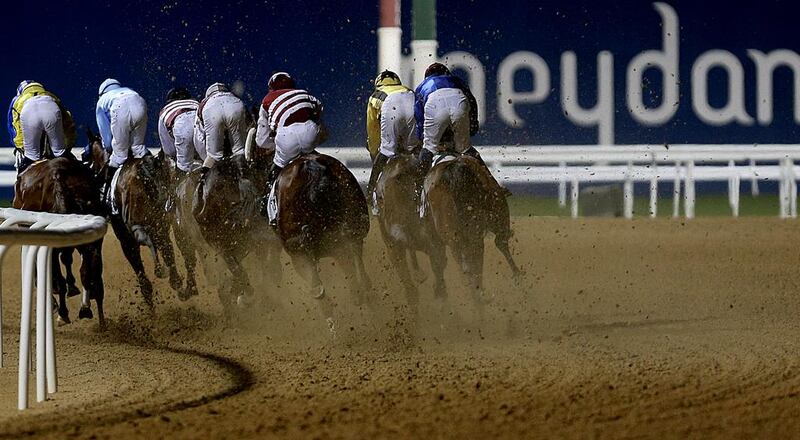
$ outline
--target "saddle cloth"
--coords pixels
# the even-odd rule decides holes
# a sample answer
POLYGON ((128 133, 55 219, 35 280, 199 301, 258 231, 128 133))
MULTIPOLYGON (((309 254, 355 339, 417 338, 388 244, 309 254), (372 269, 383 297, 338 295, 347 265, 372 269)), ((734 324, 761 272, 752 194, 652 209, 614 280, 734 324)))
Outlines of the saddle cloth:
POLYGON ((278 209, 276 188, 277 186, 277 180, 273 184, 270 190, 267 203, 267 209, 268 219, 270 223, 274 224, 277 220, 278 209))
MULTIPOLYGON (((433 159, 431 168, 441 164, 447 163, 455 160, 459 156, 448 152, 437 154, 433 159)), ((420 218, 424 218, 427 206, 427 186, 423 183, 421 191, 420 198, 419 214, 420 218)))
POLYGON ((108 193, 107 203, 112 215, 118 215, 120 211, 117 202, 115 189, 116 189, 121 172, 125 165, 124 163, 122 166, 118 167, 111 181, 110 186, 108 193))

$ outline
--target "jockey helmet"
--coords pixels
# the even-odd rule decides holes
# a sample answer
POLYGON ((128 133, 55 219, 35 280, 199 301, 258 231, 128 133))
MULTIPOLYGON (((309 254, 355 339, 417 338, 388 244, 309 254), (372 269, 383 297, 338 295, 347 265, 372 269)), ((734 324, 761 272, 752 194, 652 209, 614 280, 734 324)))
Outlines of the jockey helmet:
POLYGON ((289 89, 295 88, 295 81, 288 73, 284 72, 277 72, 271 76, 268 82, 268 89, 272 91, 272 90, 276 90, 289 89))
POLYGON ((23 91, 30 86, 38 84, 38 83, 32 80, 24 80, 18 85, 17 90, 17 95, 21 95, 23 91))
POLYGON ((167 103, 174 101, 179 100, 191 99, 191 95, 187 88, 182 86, 177 86, 168 91, 166 98, 167 103))
POLYGON ((376 77, 374 83, 376 87, 386 85, 400 85, 401 81, 399 77, 395 72, 388 70, 384 70, 376 77))
POLYGON ((425 72, 425 78, 431 76, 450 75, 451 73, 447 66, 441 63, 435 62, 428 66, 425 72))
POLYGON ((228 86, 226 84, 219 82, 213 84, 206 90, 205 97, 207 98, 211 96, 213 94, 219 92, 229 92, 228 86))
POLYGON ((121 86, 120 82, 116 79, 108 78, 102 82, 99 88, 98 96, 102 96, 106 92, 111 89, 117 88, 121 86))

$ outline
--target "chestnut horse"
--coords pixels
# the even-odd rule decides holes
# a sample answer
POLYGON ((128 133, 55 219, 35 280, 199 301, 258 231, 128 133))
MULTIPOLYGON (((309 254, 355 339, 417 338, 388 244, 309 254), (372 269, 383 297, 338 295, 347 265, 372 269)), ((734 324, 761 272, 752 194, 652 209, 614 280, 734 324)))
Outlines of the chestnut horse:
MULTIPOLYGON (((170 169, 162 151, 156 156, 149 155, 142 158, 129 158, 120 171, 116 186, 110 190, 114 192, 115 211, 110 214, 111 224, 125 256, 135 272, 140 291, 150 311, 154 311, 153 287, 145 272, 139 246, 148 246, 154 261, 155 273, 158 278, 164 278, 168 275, 163 266, 167 266, 170 286, 178 292, 182 285, 182 280, 177 270, 170 235, 172 223, 172 213, 167 209, 170 201, 174 200, 170 169), (163 265, 159 256, 163 257, 163 265)), ((90 148, 85 153, 93 170, 103 169, 107 156, 98 137, 90 134, 90 148)))
POLYGON ((414 314, 418 312, 419 293, 414 279, 424 281, 425 275, 419 266, 416 252, 421 251, 428 254, 435 279, 434 291, 436 297, 442 298, 446 296, 444 269, 446 265, 446 254, 437 234, 433 233, 433 227, 430 217, 420 218, 418 211, 419 162, 413 154, 397 154, 388 161, 376 184, 376 197, 379 210, 378 218, 381 232, 391 260, 405 291, 408 303, 414 314))
MULTIPOLYGON (((34 164, 18 176, 15 186, 13 208, 63 214, 87 214, 105 216, 105 210, 100 198, 94 174, 78 161, 62 157, 48 160, 34 164)), ((80 270, 81 281, 84 291, 79 318, 91 318, 92 314, 89 302, 93 298, 97 305, 100 327, 104 328, 106 324, 103 308, 104 290, 103 280, 102 239, 95 242, 77 247, 82 260, 80 270)), ((69 313, 66 302, 67 293, 72 297, 77 290, 72 272, 72 255, 74 248, 56 249, 53 254, 53 290, 59 297, 58 311, 60 320, 65 323, 70 323, 69 313), (66 269, 66 280, 62 275, 58 262, 59 256, 66 269)))
POLYGON ((356 304, 363 303, 371 286, 363 261, 363 243, 370 226, 365 197, 355 177, 342 163, 330 156, 314 152, 300 156, 284 168, 276 180, 277 216, 277 233, 285 249, 290 256, 297 272, 309 283, 312 296, 321 300, 322 312, 333 332, 333 306, 325 294, 325 289, 319 277, 318 262, 321 257, 334 257, 350 282, 356 304))
POLYGON ((424 180, 424 191, 426 200, 423 207, 426 216, 430 217, 435 233, 450 250, 460 267, 476 302, 483 303, 483 280, 484 238, 487 232, 492 232, 495 236, 495 244, 505 258, 516 280, 521 274, 509 250, 509 240, 512 235, 509 212, 504 190, 493 178, 486 167, 475 158, 465 155, 458 155, 450 161, 443 161, 433 166, 424 180))

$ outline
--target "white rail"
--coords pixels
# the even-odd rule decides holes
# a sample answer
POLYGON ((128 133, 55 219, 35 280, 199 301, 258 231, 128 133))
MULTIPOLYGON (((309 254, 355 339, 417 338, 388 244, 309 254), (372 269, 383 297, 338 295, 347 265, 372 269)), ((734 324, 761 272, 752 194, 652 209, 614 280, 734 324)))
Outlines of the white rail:
MULTIPOLYGON (((693 218, 695 209, 695 186, 697 182, 727 181, 729 199, 732 215, 737 216, 739 211, 739 193, 742 180, 750 181, 753 194, 757 196, 760 182, 779 181, 780 210, 778 214, 782 217, 797 217, 797 180, 800 170, 794 163, 800 159, 800 145, 775 144, 755 145, 657 145, 597 146, 495 146, 477 147, 490 169, 501 184, 558 184, 559 202, 564 207, 567 203, 567 185, 571 185, 570 198, 572 216, 577 217, 580 184, 604 182, 623 182, 624 213, 627 218, 633 217, 634 183, 649 183, 649 215, 656 216, 659 183, 671 182, 673 190, 673 216, 679 216, 682 197, 685 217, 693 218)), ((320 148, 323 152, 334 156, 345 163, 362 183, 367 180, 369 172, 369 156, 364 148, 320 148)))
MULTIPOLYGON (((500 184, 558 184, 559 204, 565 207, 567 203, 567 185, 571 186, 570 192, 571 214, 578 217, 579 185, 601 182, 623 182, 624 212, 626 217, 633 217, 634 183, 648 182, 650 191, 649 202, 651 217, 656 215, 659 183, 671 182, 673 190, 673 216, 679 216, 682 200, 686 217, 693 218, 695 207, 695 186, 697 182, 727 181, 729 199, 732 215, 737 216, 739 211, 739 191, 742 180, 750 181, 752 194, 758 195, 760 181, 779 181, 780 217, 796 217, 797 180, 800 170, 793 164, 800 159, 800 145, 786 144, 687 144, 683 145, 634 145, 612 146, 581 145, 533 146, 481 146, 477 147, 500 184)), ((348 166, 362 185, 368 180, 370 165, 369 155, 364 147, 324 147, 319 150, 338 158, 348 166)), ((0 187, 13 185, 16 175, 14 171, 0 171, 0 187)), ((0 151, 0 164, 13 164, 13 149, 4 147, 0 151)))
MULTIPOLYGON (((18 387, 18 409, 28 408, 28 377, 31 366, 31 319, 34 279, 36 287, 36 365, 37 401, 41 402, 57 390, 57 379, 52 301, 52 249, 76 246, 93 242, 103 237, 107 228, 105 219, 97 216, 48 214, 0 207, 0 268, 9 248, 14 245, 22 245, 22 279, 18 387)), ((2 272, 0 269, 0 367, 3 367, 2 350, 2 272)))

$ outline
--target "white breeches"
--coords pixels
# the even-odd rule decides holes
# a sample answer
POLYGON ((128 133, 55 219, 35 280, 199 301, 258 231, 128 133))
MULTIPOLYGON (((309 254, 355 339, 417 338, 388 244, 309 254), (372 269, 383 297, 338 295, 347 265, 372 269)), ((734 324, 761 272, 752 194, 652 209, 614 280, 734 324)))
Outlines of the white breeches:
POLYGON ((430 94, 424 108, 423 141, 423 147, 436 155, 440 147, 442 136, 448 129, 452 130, 454 138, 454 147, 457 152, 462 153, 471 147, 470 135, 469 104, 467 98, 461 90, 450 88, 436 90, 430 94))
POLYGON ((398 149, 408 148, 413 146, 413 135, 415 126, 414 105, 415 96, 413 92, 409 91, 407 92, 397 92, 387 96, 381 108, 380 122, 381 132, 381 137, 380 152, 385 156, 390 157, 394 156, 398 149))
POLYGON ((168 156, 176 160, 177 168, 182 171, 187 172, 191 170, 192 162, 197 158, 204 160, 206 156, 204 144, 195 141, 195 124, 196 112, 190 111, 182 114, 175 118, 171 135, 165 125, 161 124, 159 127, 159 135, 164 153, 168 156))
POLYGON ((126 94, 114 99, 110 111, 110 118, 112 137, 112 154, 110 158, 110 166, 119 167, 128 159, 129 151, 137 158, 143 157, 147 152, 145 141, 147 125, 147 111, 146 104, 143 98, 137 94, 126 94))
POLYGON ((52 97, 43 95, 30 98, 24 105, 20 115, 20 122, 24 140, 23 145, 24 155, 35 162, 42 158, 42 141, 44 137, 48 139, 54 156, 61 156, 64 152, 66 145, 61 113, 58 105, 52 97))
POLYGON ((302 123, 295 123, 288 126, 278 128, 275 139, 275 150, 274 163, 278 166, 282 168, 286 167, 289 163, 301 154, 312 152, 316 148, 320 131, 320 125, 313 121, 307 121, 302 123))
POLYGON ((200 135, 200 139, 204 139, 205 154, 216 162, 223 159, 226 138, 230 143, 231 149, 231 155, 243 154, 248 129, 247 124, 247 111, 241 100, 234 95, 226 94, 214 97, 205 104, 202 111, 203 131, 200 135))

